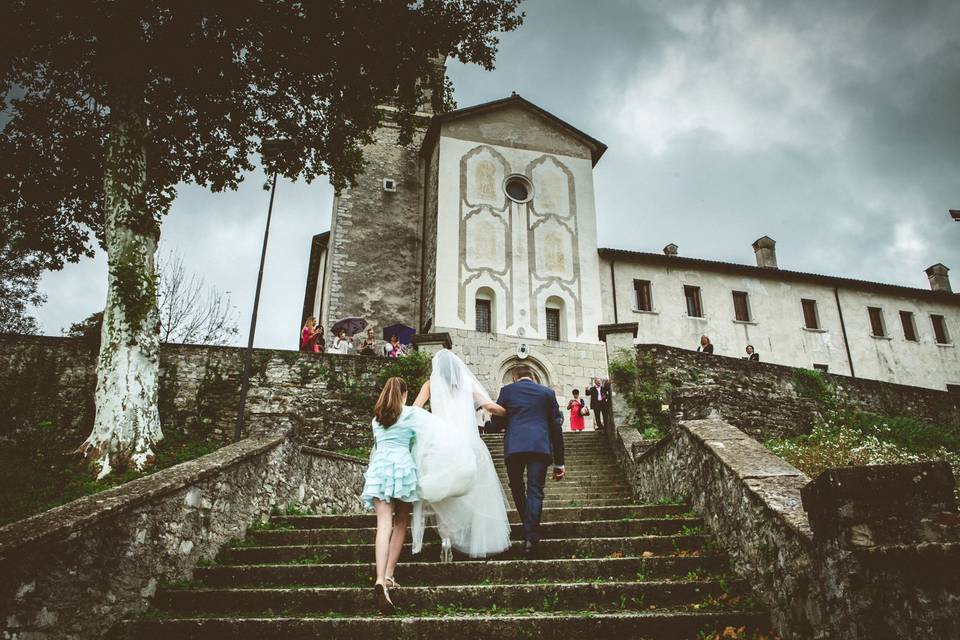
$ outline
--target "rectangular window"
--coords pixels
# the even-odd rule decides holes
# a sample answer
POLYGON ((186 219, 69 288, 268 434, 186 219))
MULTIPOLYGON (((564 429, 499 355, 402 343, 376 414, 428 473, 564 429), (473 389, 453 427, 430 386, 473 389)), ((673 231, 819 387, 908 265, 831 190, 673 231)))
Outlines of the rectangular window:
POLYGON ((947 383, 946 386, 947 392, 955 394, 960 398, 960 384, 953 384, 947 383))
POLYGON ((817 310, 817 304, 815 300, 809 299, 801 299, 804 318, 805 327, 809 329, 820 329, 820 325, 817 310))
POLYGON ((899 313, 903 330, 905 340, 916 342, 918 341, 917 336, 916 328, 914 320, 914 313, 907 311, 900 311, 899 313))
POLYGON ((931 314, 931 319, 933 327, 935 338, 937 344, 950 344, 950 337, 947 328, 944 316, 931 314))
POLYGON ((743 322, 749 322, 751 319, 747 292, 734 291, 732 292, 735 315, 735 320, 743 322))
POLYGON ((546 338, 549 340, 560 341, 560 310, 555 308, 546 308, 546 338))
POLYGON ((634 280, 634 287, 636 295, 636 308, 641 311, 652 311, 651 282, 644 280, 634 280))
POLYGON ((883 318, 882 309, 875 307, 868 307, 868 311, 872 334, 873 336, 880 337, 886 337, 886 333, 883 318))
POLYGON ((700 288, 693 286, 684 286, 684 293, 686 301, 687 314, 691 317, 703 317, 703 315, 700 288))
POLYGON ((476 331, 480 332, 491 333, 492 331, 491 314, 491 301, 483 299, 476 299, 476 331))
POLYGON ((828 371, 829 366, 826 364, 813 364, 813 368, 818 371, 825 373, 829 372, 828 371))

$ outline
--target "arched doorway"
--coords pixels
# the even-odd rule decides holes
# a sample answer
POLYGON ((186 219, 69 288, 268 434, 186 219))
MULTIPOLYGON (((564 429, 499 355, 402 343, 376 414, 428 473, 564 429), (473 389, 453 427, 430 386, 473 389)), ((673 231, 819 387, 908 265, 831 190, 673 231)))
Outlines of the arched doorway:
POLYGON ((539 361, 532 357, 522 359, 518 357, 506 359, 501 366, 500 374, 499 378, 501 387, 513 383, 513 373, 515 369, 521 366, 529 367, 533 374, 533 380, 538 383, 547 386, 551 386, 551 382, 545 368, 539 361))

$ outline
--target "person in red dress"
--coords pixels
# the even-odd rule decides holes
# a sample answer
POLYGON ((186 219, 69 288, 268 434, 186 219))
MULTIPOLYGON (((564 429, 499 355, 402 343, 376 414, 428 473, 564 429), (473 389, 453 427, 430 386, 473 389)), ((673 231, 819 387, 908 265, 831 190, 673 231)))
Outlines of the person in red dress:
POLYGON ((572 431, 583 431, 585 427, 582 411, 585 405, 584 401, 579 396, 579 390, 575 388, 572 392, 573 397, 568 403, 567 408, 570 412, 570 423, 572 431))
POLYGON ((300 350, 310 352, 321 353, 323 345, 323 327, 316 328, 316 318, 310 315, 306 320, 301 333, 300 350))

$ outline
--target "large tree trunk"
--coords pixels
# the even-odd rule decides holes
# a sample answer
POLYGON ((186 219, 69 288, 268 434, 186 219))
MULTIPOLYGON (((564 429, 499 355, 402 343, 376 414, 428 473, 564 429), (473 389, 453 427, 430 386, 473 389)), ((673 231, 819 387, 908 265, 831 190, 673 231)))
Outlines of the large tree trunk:
POLYGON ((96 414, 93 430, 81 449, 96 468, 100 479, 114 470, 141 469, 153 461, 153 445, 162 438, 158 409, 159 337, 159 318, 157 309, 155 259, 159 228, 152 213, 146 209, 146 189, 145 126, 141 99, 121 99, 112 107, 110 136, 105 175, 105 242, 109 263, 108 290, 103 321, 95 398, 96 414))

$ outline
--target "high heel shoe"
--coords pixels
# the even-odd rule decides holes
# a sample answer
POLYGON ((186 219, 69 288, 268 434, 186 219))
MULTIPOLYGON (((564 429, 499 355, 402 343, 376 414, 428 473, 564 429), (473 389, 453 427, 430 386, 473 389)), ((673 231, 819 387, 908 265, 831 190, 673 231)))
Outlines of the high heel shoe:
POLYGON ((440 559, 441 563, 451 563, 453 560, 452 547, 451 542, 449 538, 443 538, 441 545, 441 557, 440 559))
POLYGON ((395 612, 395 606, 390 599, 388 591, 385 585, 381 584, 376 584, 374 587, 374 595, 376 605, 381 614, 391 614, 395 612))

